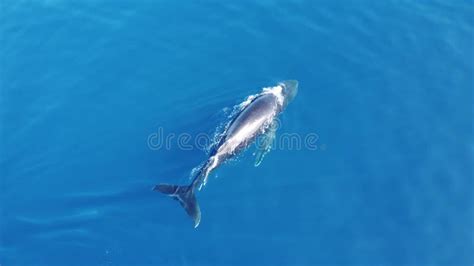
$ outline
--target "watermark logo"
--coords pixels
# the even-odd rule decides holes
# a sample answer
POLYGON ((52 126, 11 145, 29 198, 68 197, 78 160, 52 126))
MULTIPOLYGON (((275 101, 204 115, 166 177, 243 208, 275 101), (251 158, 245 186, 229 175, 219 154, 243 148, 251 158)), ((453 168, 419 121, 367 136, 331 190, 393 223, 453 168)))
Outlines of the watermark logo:
MULTIPOLYGON (((220 141, 222 135, 218 133, 213 134, 203 133, 203 132, 195 134, 184 132, 179 133, 175 132, 167 132, 164 127, 159 127, 156 132, 149 134, 147 140, 147 146, 152 150, 167 150, 178 149, 186 151, 197 150, 207 151, 214 146, 220 141)), ((316 132, 304 134, 284 132, 286 133, 277 134, 281 124, 279 120, 275 120, 275 122, 270 125, 261 136, 255 139, 256 146, 263 149, 266 148, 271 148, 271 150, 304 150, 315 151, 319 149, 324 149, 325 145, 319 145, 319 136, 316 132)))

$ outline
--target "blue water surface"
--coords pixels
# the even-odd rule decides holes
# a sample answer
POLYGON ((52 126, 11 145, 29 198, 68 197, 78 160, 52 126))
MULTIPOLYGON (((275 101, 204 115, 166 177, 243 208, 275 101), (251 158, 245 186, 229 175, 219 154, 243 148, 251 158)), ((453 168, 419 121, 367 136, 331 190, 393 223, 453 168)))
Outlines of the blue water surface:
POLYGON ((274 0, 244 1, 129 1, 2 0, 0 6, 0 265, 413 265, 473 265, 474 240, 474 140, 473 112, 474 93, 474 4, 471 0, 393 1, 274 0), (226 119, 230 109, 246 97, 287 78, 300 80, 299 94, 283 115, 280 131, 305 136, 312 133, 318 134, 317 149, 282 149, 272 151, 258 168, 253 166, 253 148, 212 175, 207 186, 198 195, 203 220, 196 230, 179 204, 150 189, 159 182, 186 184, 191 170, 206 159, 206 151, 176 147, 150 149, 147 139, 162 128, 164 133, 212 134, 226 119))

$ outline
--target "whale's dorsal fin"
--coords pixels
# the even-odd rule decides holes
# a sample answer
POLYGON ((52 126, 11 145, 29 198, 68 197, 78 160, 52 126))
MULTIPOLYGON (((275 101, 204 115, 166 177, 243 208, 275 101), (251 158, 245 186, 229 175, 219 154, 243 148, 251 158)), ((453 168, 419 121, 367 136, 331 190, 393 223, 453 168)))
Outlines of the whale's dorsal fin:
POLYGON ((274 120, 268 127, 266 131, 257 142, 257 150, 255 153, 256 158, 255 159, 255 167, 259 166, 263 160, 264 156, 270 151, 276 135, 276 131, 278 128, 278 123, 274 120))

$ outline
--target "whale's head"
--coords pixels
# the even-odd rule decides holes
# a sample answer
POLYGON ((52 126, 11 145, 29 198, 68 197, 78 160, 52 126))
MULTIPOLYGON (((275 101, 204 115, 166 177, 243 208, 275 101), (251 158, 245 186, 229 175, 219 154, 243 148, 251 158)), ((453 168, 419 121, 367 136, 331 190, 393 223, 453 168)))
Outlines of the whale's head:
POLYGON ((283 97, 284 101, 283 107, 284 106, 285 107, 294 99, 297 94, 298 90, 298 81, 296 80, 287 80, 279 83, 279 84, 282 88, 282 92, 281 93, 283 97))

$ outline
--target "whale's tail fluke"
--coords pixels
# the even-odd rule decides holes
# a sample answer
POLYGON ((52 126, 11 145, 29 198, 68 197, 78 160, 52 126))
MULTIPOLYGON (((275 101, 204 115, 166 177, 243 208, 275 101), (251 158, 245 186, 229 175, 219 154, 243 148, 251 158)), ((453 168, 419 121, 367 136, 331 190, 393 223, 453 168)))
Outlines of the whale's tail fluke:
POLYGON ((195 196, 194 190, 194 186, 182 186, 166 184, 158 184, 153 189, 154 191, 158 191, 167 195, 178 201, 185 210, 189 216, 193 219, 195 229, 199 225, 201 217, 200 209, 195 196))

